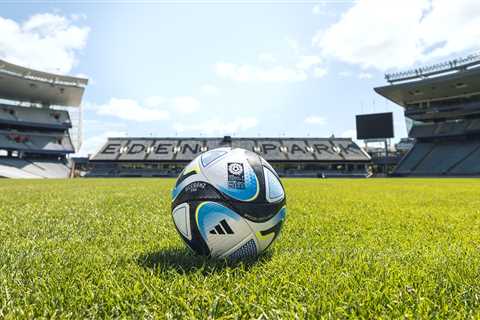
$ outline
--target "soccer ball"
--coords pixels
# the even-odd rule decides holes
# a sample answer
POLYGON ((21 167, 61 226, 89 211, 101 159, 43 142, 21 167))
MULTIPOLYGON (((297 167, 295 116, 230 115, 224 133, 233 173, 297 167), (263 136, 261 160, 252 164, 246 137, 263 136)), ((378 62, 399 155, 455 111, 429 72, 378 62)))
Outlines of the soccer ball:
POLYGON ((176 185, 172 192, 172 214, 174 223, 178 232, 185 243, 196 253, 214 258, 233 260, 255 257, 270 246, 278 236, 286 215, 286 202, 284 189, 276 172, 265 160, 255 153, 243 149, 219 148, 203 153, 186 166, 178 178, 176 185))

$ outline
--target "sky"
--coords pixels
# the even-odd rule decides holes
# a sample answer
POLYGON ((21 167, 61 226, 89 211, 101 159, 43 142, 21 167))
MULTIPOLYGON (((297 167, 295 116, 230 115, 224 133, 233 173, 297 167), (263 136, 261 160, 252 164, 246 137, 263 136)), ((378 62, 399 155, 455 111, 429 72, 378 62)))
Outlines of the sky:
POLYGON ((306 136, 317 137, 355 137, 355 114, 375 112, 394 112, 395 140, 407 136, 402 108, 377 95, 372 88, 386 84, 384 73, 402 71, 470 54, 479 51, 480 27, 480 2, 476 0, 371 0, 347 1, 152 1, 0 1, 0 59, 40 70, 90 78, 83 100, 83 145, 79 154, 95 153, 110 136, 219 136, 228 135, 248 137, 306 136))

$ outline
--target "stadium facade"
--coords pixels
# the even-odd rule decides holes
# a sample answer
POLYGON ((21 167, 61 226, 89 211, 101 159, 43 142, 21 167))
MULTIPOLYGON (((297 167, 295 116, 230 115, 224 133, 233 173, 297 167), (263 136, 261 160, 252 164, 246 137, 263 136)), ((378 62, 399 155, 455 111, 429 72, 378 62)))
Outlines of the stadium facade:
POLYGON ((395 168, 394 175, 401 176, 480 176, 480 53, 461 59, 397 74, 387 74, 386 78, 390 85, 375 88, 376 92, 404 108, 409 137, 415 139, 415 145, 403 158, 395 168))
POLYGON ((88 83, 87 79, 58 75, 29 69, 0 60, 0 177, 9 178, 67 178, 70 174, 70 168, 67 155, 73 153, 81 144, 81 101, 85 88, 88 83))
POLYGON ((257 153, 271 163, 280 176, 313 177, 366 177, 368 173, 368 165, 371 159, 369 155, 350 139, 345 138, 240 138, 226 136, 219 138, 154 138, 150 137, 130 138, 110 138, 93 157, 90 161, 91 170, 87 176, 94 177, 170 177, 177 176, 190 161, 203 152, 221 147, 243 148, 257 153))

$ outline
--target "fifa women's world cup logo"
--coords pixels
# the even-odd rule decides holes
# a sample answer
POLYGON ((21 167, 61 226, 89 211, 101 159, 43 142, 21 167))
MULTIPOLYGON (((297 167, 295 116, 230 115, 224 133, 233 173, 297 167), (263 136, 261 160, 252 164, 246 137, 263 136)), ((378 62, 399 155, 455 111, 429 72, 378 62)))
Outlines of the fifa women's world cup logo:
POLYGON ((234 162, 227 164, 228 172, 228 187, 234 189, 245 189, 245 185, 244 168, 242 163, 234 162))

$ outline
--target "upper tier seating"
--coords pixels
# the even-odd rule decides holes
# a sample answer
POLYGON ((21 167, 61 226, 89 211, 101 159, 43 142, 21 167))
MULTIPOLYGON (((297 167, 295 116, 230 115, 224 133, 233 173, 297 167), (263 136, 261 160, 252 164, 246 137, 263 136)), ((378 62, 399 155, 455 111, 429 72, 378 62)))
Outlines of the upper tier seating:
POLYGON ((409 133, 409 137, 413 138, 424 137, 431 137, 435 135, 435 131, 437 130, 437 125, 433 123, 429 123, 427 124, 419 124, 412 127, 409 133))
POLYGON ((74 148, 68 134, 54 132, 50 133, 27 132, 5 131, 0 131, 0 149, 26 151, 42 153, 46 152, 59 153, 69 153, 74 152, 74 148))
POLYGON ((465 134, 467 123, 466 121, 462 121, 458 122, 445 122, 438 124, 435 134, 437 136, 448 136, 461 135, 465 134))
POLYGON ((12 125, 47 128, 58 129, 66 129, 72 127, 71 121, 67 111, 49 109, 34 107, 23 107, 0 104, 0 123, 12 125))

